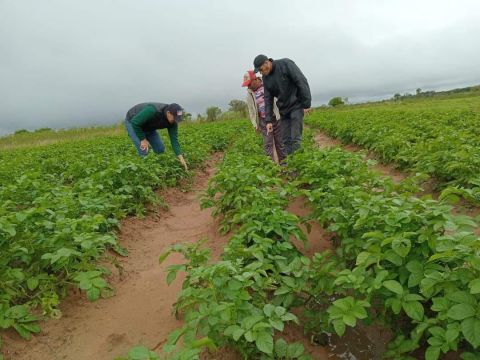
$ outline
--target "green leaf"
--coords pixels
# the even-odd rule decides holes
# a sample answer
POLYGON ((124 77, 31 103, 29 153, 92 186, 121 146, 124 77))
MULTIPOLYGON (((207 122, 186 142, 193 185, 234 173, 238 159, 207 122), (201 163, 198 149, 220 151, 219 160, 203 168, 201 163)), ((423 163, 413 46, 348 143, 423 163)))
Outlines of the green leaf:
POLYGON ((300 357, 304 352, 304 348, 303 344, 297 343, 292 343, 294 344, 290 344, 287 349, 287 358, 294 359, 300 357))
POLYGON ((285 314, 286 313, 286 309, 285 308, 281 306, 277 306, 276 308, 275 306, 275 312, 277 316, 281 316, 285 314))
POLYGON ((107 287, 107 284, 105 280, 101 278, 96 278, 92 280, 92 284, 96 287, 100 289, 107 287))
POLYGON ((176 278, 177 272, 176 270, 172 270, 168 272, 166 280, 167 284, 170 285, 176 278))
POLYGON ((27 329, 21 324, 14 324, 13 326, 15 330, 19 333, 20 336, 27 340, 30 340, 31 336, 31 332, 27 329))
POLYGON ((276 329, 276 330, 283 331, 284 327, 284 323, 280 320, 274 319, 270 319, 269 321, 270 325, 276 329))
POLYGON ((91 289, 93 285, 90 279, 82 279, 79 283, 79 288, 83 290, 87 290, 91 289))
POLYGON ((476 297, 470 294, 465 291, 455 291, 453 292, 447 292, 446 297, 448 299, 457 303, 463 303, 471 305, 474 307, 478 306, 477 305, 476 297))
POLYGON ((249 331, 246 331, 244 335, 245 339, 249 342, 253 342, 255 339, 254 340, 254 335, 252 331, 251 330, 247 330, 249 331))
POLYGON ((462 321, 461 325, 461 329, 464 336, 471 345, 475 348, 477 348, 480 344, 480 319, 479 319, 475 317, 469 317, 462 321))
POLYGON ((286 314, 281 317, 281 318, 284 322, 291 321, 296 322, 294 323, 299 324, 299 320, 298 320, 297 316, 291 313, 286 313, 286 314))
POLYGON ((95 287, 91 287, 88 291, 87 289, 87 297, 89 301, 95 301, 99 299, 101 293, 100 289, 99 289, 95 287))
POLYGON ((418 301, 409 301, 403 303, 402 306, 406 314, 411 318, 418 321, 422 321, 423 319, 424 313, 424 309, 422 304, 418 301))
POLYGON ((275 355, 278 357, 283 358, 287 356, 287 344, 286 342, 282 337, 275 342, 275 355))
POLYGON ((396 237, 392 242, 392 248, 395 252, 395 253, 403 258, 407 256, 410 251, 411 247, 411 242, 409 239, 396 237))
POLYGON ((388 280, 384 282, 383 285, 385 287, 389 290, 399 295, 401 295, 403 292, 403 288, 401 284, 398 281, 394 280, 388 280))
POLYGON ((471 281, 470 281, 469 285, 468 285, 470 289, 470 293, 472 294, 476 294, 480 293, 480 279, 475 279, 471 281))
POLYGON ((232 338, 236 341, 238 341, 239 338, 244 334, 244 330, 240 328, 233 330, 232 338))
POLYGON ((351 327, 355 327, 356 325, 356 317, 352 314, 345 314, 342 319, 345 324, 351 327))
POLYGON ((345 324, 341 319, 337 319, 332 321, 334 328, 336 332, 339 336, 343 336, 343 335, 345 331, 345 324))
POLYGON ((129 359, 134 360, 147 360, 151 358, 150 355, 151 351, 147 348, 143 346, 137 346, 132 348, 131 348, 128 354, 129 359))
POLYGON ((457 338, 459 334, 459 330, 458 328, 454 328, 452 329, 448 329, 445 333, 445 340, 449 343, 450 343, 454 342, 457 338))
POLYGON ((242 328, 246 329, 246 330, 250 329, 257 323, 263 320, 264 318, 263 316, 259 315, 252 315, 248 317, 243 319, 242 324, 242 328))
POLYGON ((448 317, 454 320, 462 320, 474 316, 476 312, 474 308, 471 305, 463 303, 461 304, 457 304, 451 307, 447 313, 448 317))
POLYGON ((273 352, 273 339, 272 335, 266 332, 260 332, 257 337, 255 342, 258 349, 263 352, 267 354, 272 354, 273 352))
POLYGON ((163 253, 159 256, 159 264, 162 264, 165 260, 172 252, 171 248, 170 250, 167 251, 163 253))
POLYGON ((406 264, 406 267, 409 272, 417 274, 419 273, 423 275, 423 265, 417 260, 412 260, 406 264))
POLYGON ((436 360, 439 358, 440 354, 440 347, 435 347, 431 346, 429 347, 428 347, 425 353, 425 360, 436 360))
POLYGON ((275 309, 275 306, 271 304, 266 304, 263 309, 264 312, 267 317, 271 317, 275 309))
POLYGON ((27 285, 28 289, 32 291, 36 289, 38 286, 39 282, 37 278, 29 278, 27 281, 27 285))

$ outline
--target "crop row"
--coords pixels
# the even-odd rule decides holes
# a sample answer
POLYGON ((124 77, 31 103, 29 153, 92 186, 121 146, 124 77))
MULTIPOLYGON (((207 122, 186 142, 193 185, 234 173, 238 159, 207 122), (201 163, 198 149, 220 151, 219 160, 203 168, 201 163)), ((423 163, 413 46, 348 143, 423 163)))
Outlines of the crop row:
POLYGON ((206 346, 213 351, 218 347, 230 345, 247 359, 309 359, 300 343, 287 343, 280 335, 288 322, 298 323, 298 318, 289 310, 300 302, 292 288, 303 287, 308 280, 307 264, 311 261, 302 255, 290 242, 292 237, 305 241, 305 236, 298 226, 300 219, 284 209, 288 203, 288 194, 279 175, 279 168, 263 154, 257 137, 252 133, 237 140, 235 146, 226 153, 225 158, 217 173, 211 181, 202 205, 206 207, 214 206, 214 215, 221 218, 221 232, 233 232, 220 261, 211 262, 209 250, 201 247, 202 241, 192 245, 175 245, 160 257, 161 263, 171 252, 180 252, 185 256, 186 263, 168 267, 167 282, 171 282, 179 271, 186 272, 186 278, 175 306, 175 311, 183 314, 184 326, 171 333, 164 348, 170 359, 197 359, 206 346))
POLYGON ((344 142, 357 144, 375 152, 383 162, 396 162, 400 167, 429 174, 439 180, 441 185, 461 186, 471 190, 459 190, 465 197, 480 201, 480 131, 478 125, 480 118, 478 110, 480 106, 480 96, 461 99, 426 100, 406 103, 348 107, 337 109, 321 110, 314 113, 307 121, 310 126, 324 130, 329 135, 340 139, 344 142))
POLYGON ((411 356, 423 350, 426 360, 437 360, 442 353, 455 352, 462 353, 462 359, 476 359, 480 357, 480 258, 480 240, 473 232, 477 224, 468 216, 452 215, 450 205, 428 198, 415 197, 417 190, 410 184, 394 184, 391 180, 372 173, 360 156, 338 149, 320 151, 307 141, 302 151, 289 160, 289 168, 298 174, 295 184, 309 201, 313 210, 312 216, 334 235, 336 250, 334 254, 316 255, 319 262, 316 286, 310 290, 311 297, 308 304, 310 321, 307 327, 318 332, 333 331, 342 336, 347 327, 354 327, 358 322, 388 324, 395 332, 395 337, 389 346, 385 357, 395 359, 415 359, 411 356))
MULTIPOLYGON (((88 298, 93 301, 111 290, 104 277, 109 271, 96 263, 108 247, 122 255, 127 255, 117 242, 115 232, 119 227, 119 220, 128 214, 143 213, 146 204, 158 201, 154 189, 173 186, 191 174, 183 170, 169 149, 166 154, 140 159, 126 135, 113 136, 26 149, 0 152, 0 274, 0 328, 13 328, 25 338, 29 338, 31 333, 40 331, 36 316, 32 315, 32 309, 39 308, 45 316, 60 316, 59 301, 71 287, 77 287, 86 292, 88 298)), ((193 167, 200 166, 212 151, 224 148, 245 124, 232 122, 228 124, 189 125, 182 128, 181 141, 187 159, 193 167)))

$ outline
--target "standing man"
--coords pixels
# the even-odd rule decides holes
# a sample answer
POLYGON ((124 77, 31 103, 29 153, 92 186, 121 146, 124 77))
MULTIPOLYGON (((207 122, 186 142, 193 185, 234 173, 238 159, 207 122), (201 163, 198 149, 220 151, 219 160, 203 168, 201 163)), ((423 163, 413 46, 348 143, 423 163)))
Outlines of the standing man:
POLYGON ((264 86, 261 78, 257 77, 253 70, 250 70, 245 73, 242 85, 242 87, 247 87, 247 105, 251 122, 255 129, 262 132, 265 153, 275 162, 274 147, 279 162, 281 163, 284 158, 280 133, 280 117, 278 109, 275 103, 273 105, 273 111, 271 124, 273 130, 269 132, 266 131, 265 113, 264 86))
POLYGON ((258 55, 254 60, 254 64, 255 72, 260 71, 263 76, 266 111, 265 117, 267 133, 273 131, 272 117, 273 111, 273 100, 276 96, 281 118, 280 125, 284 152, 285 156, 291 154, 300 148, 302 137, 304 115, 309 113, 311 109, 311 95, 309 85, 306 78, 296 64, 291 60, 287 58, 276 60, 269 58, 265 55, 258 55))
POLYGON ((175 103, 169 104, 156 103, 153 102, 149 103, 142 103, 134 106, 127 112, 125 122, 128 134, 135 146, 140 156, 145 157, 148 153, 150 146, 155 153, 163 153, 165 149, 164 145, 156 129, 167 129, 172 147, 177 157, 184 168, 188 171, 188 167, 183 157, 178 139, 178 123, 182 120, 183 110, 181 106, 175 103))

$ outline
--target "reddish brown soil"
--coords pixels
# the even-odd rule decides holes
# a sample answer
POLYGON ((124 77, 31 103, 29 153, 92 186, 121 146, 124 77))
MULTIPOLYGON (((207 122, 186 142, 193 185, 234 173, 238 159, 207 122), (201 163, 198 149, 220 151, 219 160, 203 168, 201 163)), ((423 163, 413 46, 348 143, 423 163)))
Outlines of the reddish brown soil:
POLYGON ((143 219, 129 218, 123 221, 118 241, 129 250, 129 257, 118 259, 123 268, 122 275, 117 270, 111 277, 111 282, 115 290, 115 296, 92 303, 85 299, 84 294, 72 294, 61 305, 63 316, 58 320, 48 320, 41 324, 42 332, 30 341, 25 341, 13 332, 4 333, 4 351, 6 359, 23 360, 55 360, 59 359, 90 360, 111 360, 118 355, 126 355, 130 347, 140 343, 152 349, 165 341, 168 334, 182 324, 172 313, 172 306, 181 288, 182 278, 181 274, 169 287, 165 282, 167 265, 182 263, 182 258, 178 255, 172 255, 160 266, 157 257, 171 245, 180 242, 194 242, 203 238, 209 238, 208 245, 217 257, 222 251, 228 237, 218 235, 217 225, 211 216, 211 209, 201 210, 198 199, 200 192, 207 187, 207 183, 214 170, 214 161, 211 161, 205 172, 200 172, 194 179, 192 191, 184 192, 179 189, 169 189, 163 196, 170 206, 169 210, 158 210, 143 219))
MULTIPOLYGON (((308 242, 307 240, 308 245, 306 248, 301 241, 291 239, 296 246, 305 256, 312 257, 315 253, 324 251, 328 249, 332 249, 333 247, 331 243, 332 234, 328 232, 320 226, 318 222, 313 220, 307 222, 310 226, 310 230, 309 233, 307 227, 304 223, 301 227, 307 236, 308 242)), ((292 213, 300 217, 308 216, 311 212, 306 199, 302 197, 298 197, 291 200, 287 210, 292 213)))

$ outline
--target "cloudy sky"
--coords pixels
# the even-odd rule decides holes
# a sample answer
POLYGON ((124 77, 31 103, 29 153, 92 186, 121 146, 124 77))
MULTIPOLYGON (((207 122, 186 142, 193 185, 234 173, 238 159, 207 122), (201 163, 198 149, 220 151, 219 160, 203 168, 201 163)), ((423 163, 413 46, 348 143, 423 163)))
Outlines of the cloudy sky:
POLYGON ((294 60, 309 80, 314 105, 325 104, 332 96, 342 96, 357 101, 386 97, 420 88, 437 90, 480 84, 480 2, 476 0, 335 0, 277 0, 273 1, 181 0, 0 0, 0 136, 21 128, 32 129, 43 127, 60 128, 119 122, 133 104, 147 101, 178 102, 190 113, 203 113, 208 106, 215 105, 227 110, 230 99, 243 99, 246 90, 240 87, 244 71, 252 67, 253 58, 260 52, 274 58, 288 57, 294 60))

